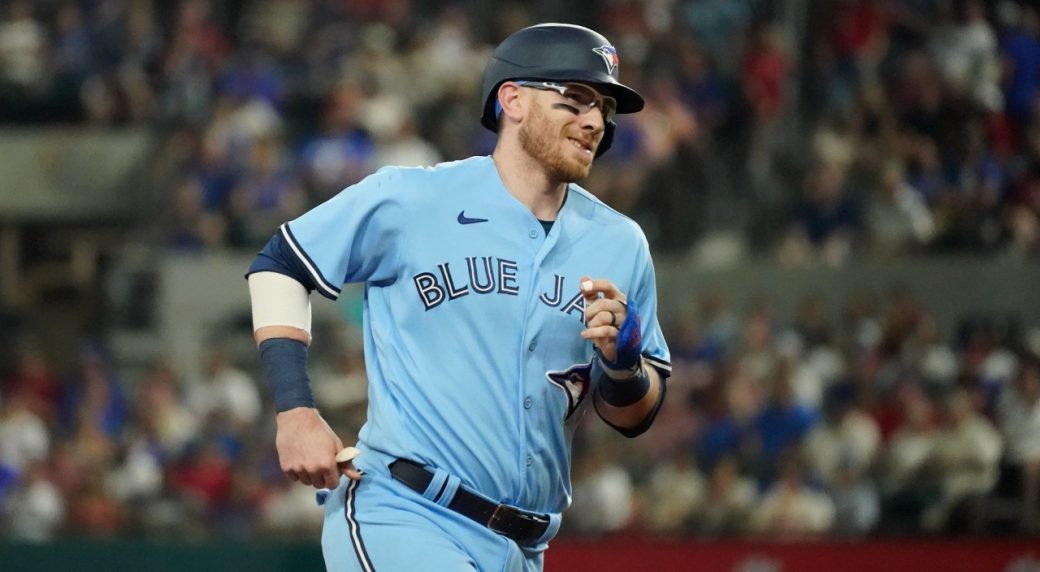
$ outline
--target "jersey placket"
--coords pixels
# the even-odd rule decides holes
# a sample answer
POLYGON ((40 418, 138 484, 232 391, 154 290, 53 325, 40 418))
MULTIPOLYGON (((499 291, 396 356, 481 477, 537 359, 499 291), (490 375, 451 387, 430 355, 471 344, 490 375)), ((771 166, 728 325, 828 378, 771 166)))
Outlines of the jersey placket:
POLYGON ((518 396, 518 417, 521 425, 519 429, 522 442, 519 461, 521 478, 515 485, 519 488, 514 491, 514 498, 520 499, 526 488, 525 484, 531 467, 536 461, 528 430, 529 426, 539 418, 539 409, 544 406, 537 384, 542 383, 545 368, 541 360, 531 359, 538 346, 538 338, 545 319, 539 300, 540 292, 538 287, 542 264, 555 245, 561 232, 562 209, 560 215, 547 236, 537 220, 532 216, 530 221, 539 227, 532 226, 528 231, 528 235, 531 240, 541 239, 541 243, 531 262, 525 307, 525 315, 520 349, 518 396))

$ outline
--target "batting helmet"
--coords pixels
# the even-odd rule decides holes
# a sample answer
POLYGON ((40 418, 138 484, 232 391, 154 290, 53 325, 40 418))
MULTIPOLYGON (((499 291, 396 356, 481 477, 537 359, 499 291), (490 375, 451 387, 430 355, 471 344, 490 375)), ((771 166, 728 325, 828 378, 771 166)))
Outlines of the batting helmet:
MULTIPOLYGON (((482 79, 483 106, 481 124, 495 133, 499 129, 496 106, 498 89, 503 82, 513 80, 527 80, 588 83, 617 100, 617 113, 632 113, 640 111, 644 105, 643 98, 634 90, 619 82, 619 59, 616 49, 600 34, 590 29, 575 25, 550 23, 528 27, 511 34, 496 47, 484 71, 482 79)), ((596 155, 600 156, 611 146, 616 125, 613 121, 608 121, 596 155)))

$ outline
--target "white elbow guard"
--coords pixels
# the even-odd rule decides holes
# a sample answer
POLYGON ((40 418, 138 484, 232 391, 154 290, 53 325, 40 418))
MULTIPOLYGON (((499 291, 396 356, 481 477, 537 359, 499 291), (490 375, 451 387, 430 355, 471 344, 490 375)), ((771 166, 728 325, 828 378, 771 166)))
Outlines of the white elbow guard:
POLYGON ((309 334, 311 330, 311 308, 309 294, 305 287, 293 278, 274 272, 256 272, 248 277, 254 332, 265 326, 289 326, 303 330, 309 334))

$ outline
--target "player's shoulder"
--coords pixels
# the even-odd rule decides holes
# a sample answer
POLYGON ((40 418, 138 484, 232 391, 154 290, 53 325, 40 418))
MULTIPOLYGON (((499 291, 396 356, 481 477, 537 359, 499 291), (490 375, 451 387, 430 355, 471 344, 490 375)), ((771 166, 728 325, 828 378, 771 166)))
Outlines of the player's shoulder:
POLYGON ((597 222, 638 226, 633 220, 605 203, 589 191, 575 183, 570 183, 568 201, 571 202, 571 206, 584 217, 593 219, 597 222))
POLYGON ((605 203, 589 191, 579 185, 572 183, 569 188, 568 202, 574 213, 581 218, 595 225, 610 227, 612 232, 619 232, 627 234, 632 238, 642 243, 646 243, 646 239, 642 229, 634 220, 605 203))
POLYGON ((380 168, 357 183, 345 189, 327 202, 323 208, 357 209, 366 207, 398 210, 398 216, 407 217, 414 213, 421 213, 442 202, 446 194, 475 186, 471 183, 476 176, 468 173, 486 172, 487 168, 478 157, 468 159, 441 163, 431 166, 419 167, 388 165, 380 168))
POLYGON ((443 162, 428 166, 385 166, 377 170, 371 177, 387 182, 418 190, 430 190, 442 186, 448 186, 457 179, 480 174, 486 172, 491 161, 490 157, 475 156, 464 159, 443 162))

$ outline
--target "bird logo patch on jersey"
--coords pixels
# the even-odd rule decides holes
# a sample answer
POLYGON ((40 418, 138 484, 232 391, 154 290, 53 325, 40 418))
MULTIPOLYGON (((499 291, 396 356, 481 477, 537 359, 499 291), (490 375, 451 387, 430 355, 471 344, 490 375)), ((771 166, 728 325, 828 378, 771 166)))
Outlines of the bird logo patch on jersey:
POLYGON ((546 372, 547 379, 563 391, 568 401, 567 414, 563 417, 566 422, 578 408, 588 392, 591 382, 591 360, 589 363, 573 365, 564 371, 552 371, 546 372))
POLYGON ((593 48, 593 51, 602 57, 608 69, 608 73, 613 74, 619 63, 619 57, 615 48, 609 45, 605 45, 597 48, 593 48))

